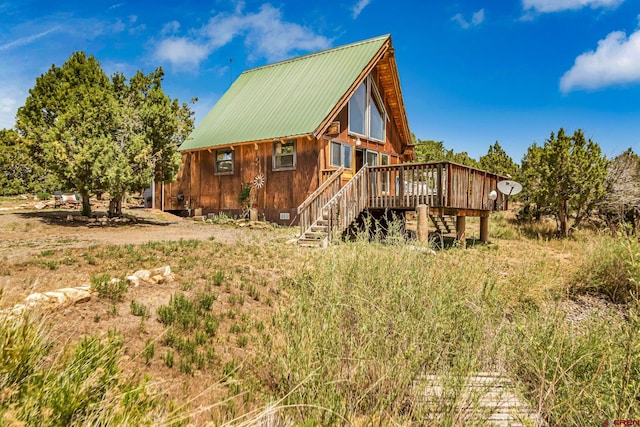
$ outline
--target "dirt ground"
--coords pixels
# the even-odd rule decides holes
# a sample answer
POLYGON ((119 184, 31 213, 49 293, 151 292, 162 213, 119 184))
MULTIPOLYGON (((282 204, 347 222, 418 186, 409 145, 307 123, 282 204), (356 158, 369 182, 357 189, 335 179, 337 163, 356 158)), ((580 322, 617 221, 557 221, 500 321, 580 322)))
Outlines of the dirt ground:
MULTIPOLYGON (((34 269, 30 262, 34 262, 34 257, 48 252, 58 256, 66 251, 72 257, 82 256, 74 250, 112 245, 137 245, 149 242, 189 240, 208 240, 226 244, 248 244, 252 243, 267 244, 275 240, 282 242, 292 239, 298 230, 294 228, 278 228, 262 223, 252 227, 247 224, 243 226, 217 225, 178 217, 158 210, 148 209, 133 209, 124 211, 125 216, 133 222, 99 225, 98 221, 91 223, 81 219, 79 211, 70 209, 16 209, 4 208, 0 213, 0 287, 2 291, 2 307, 18 302, 32 292, 54 290, 62 281, 65 286, 76 286, 88 282, 90 269, 71 265, 53 269, 34 269)), ((98 218, 106 216, 104 211, 98 211, 94 213, 98 218)))
MULTIPOLYGON (((110 330, 117 330, 126 339, 120 368, 127 374, 137 375, 150 374, 159 394, 177 403, 187 405, 197 414, 200 408, 225 399, 230 392, 227 385, 220 382, 223 366, 231 360, 243 363, 254 353, 254 343, 261 338, 256 325, 268 324, 275 309, 287 295, 279 290, 279 279, 286 274, 279 265, 264 265, 263 259, 271 259, 274 249, 288 257, 299 253, 296 247, 284 244, 295 236, 298 228, 282 228, 263 223, 243 223, 220 225, 180 218, 157 210, 139 208, 124 211, 129 222, 106 222, 104 211, 96 211, 96 220, 82 219, 77 209, 35 209, 30 206, 12 208, 4 201, 0 211, 0 309, 10 308, 34 292, 43 292, 89 283, 93 275, 106 273, 113 277, 122 277, 138 270, 170 265, 176 280, 161 285, 130 287, 123 300, 114 302, 94 294, 89 302, 61 307, 46 314, 46 323, 51 325, 50 338, 56 344, 54 352, 62 351, 83 336, 94 335, 103 336, 110 330), (189 375, 178 370, 179 357, 176 352, 176 366, 169 368, 162 358, 172 351, 163 341, 165 331, 156 314, 159 307, 169 303, 172 294, 179 292, 195 295, 208 289, 218 296, 211 311, 220 319, 218 334, 209 344, 216 360, 207 368, 189 375), (134 315, 130 305, 133 301, 148 308, 151 317, 145 320, 134 315), (224 272, 224 284, 211 288, 209 277, 216 272, 224 272), (143 348, 150 343, 155 346, 155 356, 145 363, 142 356, 143 348), (177 245, 144 245, 149 242, 161 242, 172 241, 177 245), (192 250, 191 240, 207 241, 192 250), (250 293, 251 288, 260 293, 260 297, 250 293), (248 343, 238 344, 239 339, 248 339, 248 343), (233 332, 241 326, 243 333, 233 332)), ((192 415, 191 421, 199 425, 212 420, 211 410, 203 410, 201 415, 192 415)), ((243 405, 243 399, 235 404, 243 405)))

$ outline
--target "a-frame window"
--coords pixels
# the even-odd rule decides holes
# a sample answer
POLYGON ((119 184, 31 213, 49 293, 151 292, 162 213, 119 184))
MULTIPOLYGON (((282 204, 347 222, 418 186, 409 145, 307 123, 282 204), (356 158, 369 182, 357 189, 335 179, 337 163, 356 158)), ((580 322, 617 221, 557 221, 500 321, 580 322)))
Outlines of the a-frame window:
POLYGON ((369 75, 366 80, 359 85, 349 101, 349 133, 381 142, 385 142, 387 116, 382 99, 374 81, 369 75))

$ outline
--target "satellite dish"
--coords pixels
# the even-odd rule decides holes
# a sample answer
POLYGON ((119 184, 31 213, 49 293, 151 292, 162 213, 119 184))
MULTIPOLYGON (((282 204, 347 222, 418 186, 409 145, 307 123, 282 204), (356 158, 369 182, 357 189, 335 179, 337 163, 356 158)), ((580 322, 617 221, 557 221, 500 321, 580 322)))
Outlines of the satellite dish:
POLYGON ((508 180, 504 180, 497 183, 497 187, 500 192, 507 196, 516 195, 522 191, 522 185, 516 181, 508 180))

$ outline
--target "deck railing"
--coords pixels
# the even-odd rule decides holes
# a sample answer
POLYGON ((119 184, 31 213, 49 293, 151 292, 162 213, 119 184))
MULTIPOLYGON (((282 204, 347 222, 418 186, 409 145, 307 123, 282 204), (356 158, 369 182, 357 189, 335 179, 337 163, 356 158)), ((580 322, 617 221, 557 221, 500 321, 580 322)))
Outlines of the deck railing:
POLYGON ((498 192, 496 203, 489 199, 489 193, 496 189, 497 182, 504 178, 495 174, 450 162, 405 164, 369 167, 369 208, 409 208, 424 204, 435 207, 476 210, 489 210, 497 206, 506 208, 504 196, 498 192))
POLYGON ((300 220, 301 235, 303 235, 314 222, 322 216, 322 209, 335 195, 341 189, 341 178, 344 171, 343 166, 333 172, 297 209, 300 220))
POLYGON ((323 210, 324 217, 328 220, 328 237, 330 241, 337 234, 341 233, 348 228, 353 221, 367 208, 369 200, 368 194, 369 194, 370 179, 369 168, 365 165, 343 186, 325 206, 323 210))

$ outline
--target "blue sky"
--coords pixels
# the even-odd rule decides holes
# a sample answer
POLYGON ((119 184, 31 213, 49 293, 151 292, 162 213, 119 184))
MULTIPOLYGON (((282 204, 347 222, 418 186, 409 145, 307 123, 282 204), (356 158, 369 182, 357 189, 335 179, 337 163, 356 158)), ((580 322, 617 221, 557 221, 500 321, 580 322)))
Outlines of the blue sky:
POLYGON ((76 49, 96 56, 109 75, 118 70, 130 76, 137 70, 150 71, 161 65, 165 71, 165 92, 182 101, 200 98, 194 108, 197 120, 201 119, 241 71, 271 62, 388 33, 392 36, 410 127, 419 139, 443 140, 448 148, 468 152, 477 159, 496 139, 518 163, 532 142, 543 143, 551 131, 583 129, 586 135, 599 143, 610 158, 630 147, 640 153, 640 2, 636 0, 470 0, 466 1, 426 0, 227 1, 218 0, 169 2, 155 1, 0 1, 0 128, 13 126, 16 110, 22 105, 37 76, 45 72, 52 64, 61 65, 76 49))

